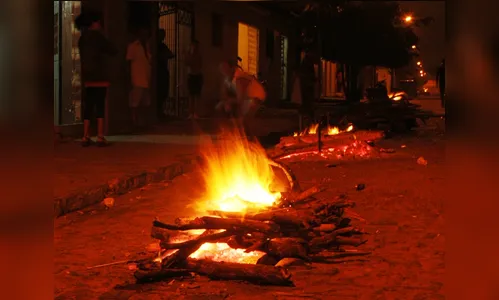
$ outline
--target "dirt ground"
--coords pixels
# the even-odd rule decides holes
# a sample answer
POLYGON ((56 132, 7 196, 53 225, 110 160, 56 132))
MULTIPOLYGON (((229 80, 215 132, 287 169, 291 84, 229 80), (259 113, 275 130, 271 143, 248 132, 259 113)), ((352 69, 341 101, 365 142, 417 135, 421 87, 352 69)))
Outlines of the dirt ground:
POLYGON ((332 198, 341 193, 346 194, 358 204, 354 210, 368 221, 362 225, 370 234, 368 243, 358 249, 372 251, 370 256, 325 264, 313 263, 311 267, 294 267, 290 269, 296 287, 264 287, 240 282, 212 281, 202 277, 139 285, 135 284, 132 273, 125 264, 91 269, 86 267, 118 261, 132 259, 139 253, 146 254, 148 245, 154 242, 149 236, 152 219, 156 217, 164 221, 172 221, 175 217, 191 215, 192 211, 187 205, 193 202, 202 191, 199 173, 187 174, 169 182, 151 185, 115 199, 115 206, 106 210, 102 204, 58 219, 54 222, 55 266, 55 299, 418 299, 445 299, 443 288, 445 268, 445 242, 443 208, 444 186, 444 152, 445 142, 442 137, 427 135, 423 137, 408 137, 383 141, 383 146, 393 148, 396 152, 375 160, 339 162, 332 167, 325 161, 291 163, 291 167, 304 189, 320 182, 326 183, 328 189, 317 197, 332 198), (421 155, 428 161, 427 167, 416 162, 421 155), (361 191, 356 191, 355 186, 361 182, 367 187, 361 191))

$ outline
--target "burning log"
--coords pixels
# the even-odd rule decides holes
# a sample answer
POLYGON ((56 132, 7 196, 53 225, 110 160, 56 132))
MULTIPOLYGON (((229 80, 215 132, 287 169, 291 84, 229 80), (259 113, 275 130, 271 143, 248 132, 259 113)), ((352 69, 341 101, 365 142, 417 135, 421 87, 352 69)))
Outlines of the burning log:
POLYGON ((253 220, 263 222, 271 222, 280 226, 281 233, 283 229, 282 226, 289 225, 293 225, 297 227, 303 227, 307 228, 309 223, 313 223, 317 220, 314 216, 313 210, 307 210, 305 209, 299 210, 291 208, 282 208, 251 214, 246 214, 244 213, 232 212, 210 211, 210 215, 211 214, 217 215, 223 217, 236 218, 243 219, 247 221, 253 220))
POLYGON ((165 229, 174 230, 182 230, 205 229, 216 229, 237 230, 237 229, 250 231, 254 231, 266 233, 279 233, 279 226, 272 222, 265 222, 236 218, 221 218, 204 216, 206 217, 197 218, 186 224, 178 225, 162 223, 162 222, 156 220, 153 222, 153 226, 165 229))
POLYGON ((233 233, 234 232, 226 231, 211 233, 213 231, 211 231, 206 234, 203 234, 196 239, 178 243, 166 243, 161 245, 163 249, 167 250, 172 249, 180 249, 187 248, 196 247, 196 245, 201 244, 208 242, 216 242, 220 240, 228 237, 232 235, 233 233))
POLYGON ((204 260, 187 259, 184 265, 184 268, 198 274, 206 276, 212 279, 233 280, 241 280, 264 285, 295 286, 291 280, 291 274, 286 269, 260 264, 243 264, 222 262, 222 263, 204 260))
MULTIPOLYGON (((360 130, 353 132, 344 132, 339 134, 331 135, 322 135, 321 139, 324 144, 326 144, 329 142, 348 142, 353 140, 366 141, 373 141, 382 139, 384 136, 384 131, 372 131, 360 130)), ((294 150, 299 149, 300 145, 302 147, 310 146, 310 144, 315 144, 318 142, 318 138, 317 134, 308 134, 300 136, 292 136, 282 137, 279 145, 281 148, 294 149, 294 150)))
POLYGON ((253 237, 250 237, 246 235, 234 235, 230 237, 230 238, 227 242, 228 246, 234 249, 247 249, 259 241, 253 237))
POLYGON ((169 256, 161 262, 162 269, 167 269, 171 267, 174 267, 186 260, 189 256, 200 248, 202 244, 206 242, 216 240, 220 239, 224 235, 228 237, 231 233, 227 231, 225 232, 217 233, 212 230, 207 230, 195 239, 191 241, 189 245, 179 249, 179 250, 169 256), (213 238, 211 240, 207 237, 213 238))

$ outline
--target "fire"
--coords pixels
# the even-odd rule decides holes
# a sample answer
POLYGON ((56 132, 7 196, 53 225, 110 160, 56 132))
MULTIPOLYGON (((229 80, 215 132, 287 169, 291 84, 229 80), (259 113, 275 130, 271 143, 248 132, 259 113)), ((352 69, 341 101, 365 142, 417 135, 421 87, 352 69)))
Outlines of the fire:
MULTIPOLYGON (((334 126, 329 126, 329 125, 325 128, 323 132, 327 135, 336 135, 345 132, 349 132, 353 130, 354 126, 350 124, 347 128, 348 129, 341 131, 338 127, 334 126)), ((304 132, 298 133, 296 132, 292 135, 296 137, 298 136, 311 135, 316 135, 318 130, 319 124, 313 124, 303 131, 304 132)))
POLYGON ((213 261, 222 262, 242 263, 251 264, 256 264, 261 257, 265 255, 265 253, 260 251, 254 251, 246 253, 244 249, 234 249, 230 247, 227 243, 204 243, 197 251, 190 255, 190 258, 199 259, 208 259, 213 261))
POLYGON ((236 212, 244 212, 250 209, 262 209, 273 205, 281 196, 279 192, 271 191, 270 187, 274 182, 274 174, 268 162, 267 154, 261 145, 247 140, 246 137, 238 133, 231 133, 216 144, 211 144, 207 148, 203 149, 206 165, 203 171, 203 177, 206 187, 205 197, 201 202, 202 209, 227 211, 236 212))

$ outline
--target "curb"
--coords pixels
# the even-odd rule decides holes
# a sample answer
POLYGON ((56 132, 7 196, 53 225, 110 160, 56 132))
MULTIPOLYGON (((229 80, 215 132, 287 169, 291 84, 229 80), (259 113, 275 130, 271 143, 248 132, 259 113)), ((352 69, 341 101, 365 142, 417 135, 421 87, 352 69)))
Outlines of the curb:
POLYGON ((55 199, 54 208, 54 217, 56 218, 92 205, 99 203, 107 197, 115 195, 121 195, 126 193, 131 190, 142 187, 150 183, 157 182, 164 180, 171 180, 178 176, 192 171, 197 164, 201 161, 201 156, 194 156, 193 158, 185 159, 166 166, 147 171, 144 171, 124 176, 120 178, 114 179, 105 184, 92 188, 87 188, 63 197, 59 197, 55 199))

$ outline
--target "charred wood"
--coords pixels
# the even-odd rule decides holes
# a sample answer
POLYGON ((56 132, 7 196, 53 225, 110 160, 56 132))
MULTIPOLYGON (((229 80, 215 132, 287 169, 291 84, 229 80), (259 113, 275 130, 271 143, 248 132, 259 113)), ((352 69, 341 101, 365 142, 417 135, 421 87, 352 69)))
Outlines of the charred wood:
POLYGON ((153 222, 153 226, 165 229, 174 230, 210 229, 243 230, 263 232, 266 233, 275 233, 279 232, 279 226, 272 222, 262 222, 254 220, 235 218, 227 218, 209 217, 205 216, 205 217, 196 218, 189 223, 181 225, 163 223, 156 220, 153 222))
POLYGON ((196 245, 201 244, 208 242, 216 242, 226 238, 230 236, 235 233, 227 231, 219 232, 210 231, 209 233, 205 234, 200 235, 198 238, 178 243, 165 243, 161 245, 163 249, 179 249, 195 247, 196 245))
POLYGON ((283 268, 277 268, 273 266, 255 264, 240 264, 236 263, 216 262, 203 260, 187 259, 183 267, 200 275, 206 276, 212 279, 233 280, 242 280, 254 283, 265 285, 294 286, 289 272, 283 268))

